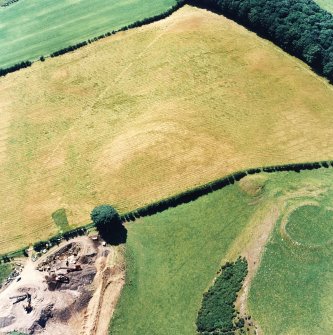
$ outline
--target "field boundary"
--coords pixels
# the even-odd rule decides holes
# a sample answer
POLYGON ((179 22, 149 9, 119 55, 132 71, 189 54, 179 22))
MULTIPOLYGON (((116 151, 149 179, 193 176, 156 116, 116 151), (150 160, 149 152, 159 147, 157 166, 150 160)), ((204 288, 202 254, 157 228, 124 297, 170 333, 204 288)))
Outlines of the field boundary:
MULTIPOLYGON (((5 76, 9 73, 15 72, 23 68, 29 67, 34 63, 38 61, 44 62, 48 58, 57 57, 67 53, 72 52, 87 45, 120 32, 150 24, 151 23, 159 21, 168 17, 181 8, 186 5, 194 6, 200 8, 222 15, 251 31, 256 33, 262 38, 271 42, 286 53, 299 59, 309 66, 314 73, 327 79, 330 84, 333 84, 333 60, 330 55, 323 54, 325 49, 321 42, 311 40, 311 44, 307 43, 303 53, 297 52, 295 50, 287 48, 275 35, 276 31, 274 31, 270 34, 267 33, 267 29, 261 25, 260 21, 255 23, 238 16, 238 11, 234 13, 223 6, 221 2, 216 0, 176 0, 175 4, 165 11, 159 14, 140 20, 134 22, 116 30, 102 34, 94 38, 79 42, 73 45, 63 48, 48 55, 43 55, 38 59, 23 60, 7 68, 0 68, 0 77, 5 76), (304 54, 307 49, 308 54, 304 54)), ((321 7, 313 1, 318 11, 323 16, 323 21, 317 21, 330 27, 333 22, 333 15, 321 7)), ((314 34, 315 32, 313 26, 309 26, 308 29, 314 34)), ((295 41, 291 37, 288 43, 292 45, 295 41)), ((305 24, 307 21, 304 16, 301 22, 305 24)), ((282 27, 278 26, 276 30, 282 27)), ((306 16, 306 13, 301 13, 306 16)))
POLYGON ((311 170, 323 168, 333 168, 333 160, 326 161, 310 162, 279 165, 261 167, 242 170, 199 186, 180 193, 175 195, 147 205, 121 215, 122 222, 127 222, 134 221, 141 217, 150 216, 168 209, 174 207, 193 201, 203 196, 233 184, 248 175, 252 175, 267 172, 265 173, 284 172, 291 172, 293 171, 298 173, 305 170, 311 170))
POLYGON ((52 58, 57 57, 76 50, 95 42, 101 39, 114 35, 117 33, 131 29, 140 27, 159 21, 168 17, 188 3, 186 0, 176 0, 176 4, 171 7, 165 11, 159 14, 140 20, 134 22, 130 24, 116 30, 110 31, 90 39, 86 41, 82 41, 70 46, 58 50, 47 55, 41 55, 39 59, 22 61, 11 66, 6 68, 0 68, 0 77, 6 76, 7 74, 12 73, 31 66, 35 63, 39 61, 44 62, 48 58, 52 58))
MULTIPOLYGON (((125 223, 133 222, 140 218, 157 214, 169 209, 194 201, 203 196, 224 188, 225 187, 231 185, 249 175, 264 173, 289 172, 295 172, 299 173, 306 170, 312 170, 324 168, 333 168, 333 160, 322 160, 324 161, 297 163, 281 165, 267 166, 255 168, 250 168, 235 172, 226 176, 177 194, 161 200, 156 201, 152 203, 120 215, 121 221, 125 223)), ((89 223, 66 232, 57 234, 46 240, 37 241, 33 245, 34 250, 38 252, 53 245, 58 243, 60 238, 68 240, 83 234, 94 228, 94 223, 89 223)), ((0 264, 5 263, 16 257, 26 256, 26 251, 31 246, 26 246, 14 251, 0 255, 0 264)))

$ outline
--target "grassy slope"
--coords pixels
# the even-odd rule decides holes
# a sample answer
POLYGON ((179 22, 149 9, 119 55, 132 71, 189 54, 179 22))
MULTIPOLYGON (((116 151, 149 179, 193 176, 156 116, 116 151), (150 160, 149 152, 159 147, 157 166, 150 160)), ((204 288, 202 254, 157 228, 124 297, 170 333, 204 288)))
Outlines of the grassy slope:
POLYGON ((112 334, 145 334, 186 335, 195 334, 195 322, 196 315, 201 305, 202 294, 210 285, 227 250, 249 221, 250 215, 254 208, 248 202, 252 199, 237 187, 229 187, 223 190, 202 198, 192 203, 175 208, 154 216, 138 220, 135 224, 128 224, 127 256, 129 260, 129 276, 126 280, 128 284, 124 290, 122 296, 112 328, 112 334))
POLYGON ((176 0, 93 0, 22 0, 5 8, 0 8, 0 41, 1 49, 7 52, 0 52, 0 67, 5 67, 27 59, 35 59, 42 55, 48 55, 52 52, 76 43, 122 27, 141 19, 161 13, 174 4, 176 0))
MULTIPOLYGON (((295 334, 299 335, 314 334, 330 334, 333 326, 332 307, 332 296, 333 278, 332 274, 333 258, 333 244, 327 245, 321 249, 312 250, 303 246, 296 246, 281 237, 279 226, 283 217, 283 212, 276 226, 271 239, 267 245, 260 268, 252 283, 249 302, 250 312, 259 322, 264 334, 277 335, 295 334)), ((332 208, 333 202, 333 194, 332 171, 326 173, 322 172, 304 173, 297 175, 276 177, 276 183, 283 189, 290 188, 293 184, 295 188, 301 188, 307 185, 308 190, 299 196, 286 202, 287 209, 294 206, 300 206, 305 201, 316 201, 322 208, 332 208), (312 192, 321 190, 322 194, 312 192)), ((312 241, 313 235, 311 223, 313 216, 302 220, 303 232, 299 235, 298 242, 304 242, 304 236, 308 236, 308 242, 312 241)), ((325 219, 326 226, 318 223, 317 229, 321 229, 321 233, 327 232, 328 225, 332 229, 333 223, 332 218, 317 216, 317 220, 325 219)), ((323 240, 332 239, 332 234, 328 235, 322 234, 323 240)))
POLYGON ((1 111, 0 144, 0 196, 1 228, 0 251, 17 247, 53 233, 57 230, 50 215, 59 208, 66 208, 70 226, 87 223, 92 208, 99 203, 112 203, 122 211, 134 208, 241 169, 255 166, 327 159, 333 159, 332 113, 333 107, 333 89, 324 81, 315 75, 303 64, 231 21, 203 10, 185 7, 166 20, 138 29, 121 33, 93 44, 74 53, 38 64, 0 79, 0 107, 1 111))
MULTIPOLYGON (((279 206, 280 218, 284 213, 284 206, 317 196, 318 192, 327 192, 326 197, 333 202, 333 169, 300 173, 283 173, 266 176, 265 187, 256 195, 250 195, 252 186, 240 186, 236 184, 202 198, 196 201, 128 225, 128 240, 127 244, 129 265, 127 281, 111 329, 111 334, 117 335, 128 334, 153 334, 194 335, 196 314, 200 306, 203 291, 207 289, 215 275, 221 261, 232 260, 242 253, 250 240, 260 241, 262 232, 250 233, 275 206, 279 206)), ((319 328, 317 320, 325 320, 321 328, 327 332, 331 321, 332 308, 329 304, 330 297, 326 294, 333 285, 333 279, 329 272, 332 262, 328 257, 329 250, 317 255, 317 262, 313 263, 310 258, 303 258, 302 254, 298 254, 281 246, 275 236, 270 243, 251 292, 251 312, 267 334, 308 334, 309 324, 314 330, 319 328), (318 279, 315 275, 316 271, 324 276, 318 279), (295 324, 300 327, 294 333, 295 324)))
POLYGON ((316 4, 317 3, 323 8, 329 12, 333 13, 333 0, 315 0, 316 4))

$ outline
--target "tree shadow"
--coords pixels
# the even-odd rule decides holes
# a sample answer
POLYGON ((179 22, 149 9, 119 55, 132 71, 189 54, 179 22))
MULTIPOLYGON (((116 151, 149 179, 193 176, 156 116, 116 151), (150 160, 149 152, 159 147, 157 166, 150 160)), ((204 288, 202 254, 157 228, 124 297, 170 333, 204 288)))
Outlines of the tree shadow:
POLYGON ((127 239, 127 230, 122 223, 113 223, 115 224, 105 225, 101 226, 103 227, 98 227, 98 230, 102 239, 107 243, 114 246, 126 243, 127 239))

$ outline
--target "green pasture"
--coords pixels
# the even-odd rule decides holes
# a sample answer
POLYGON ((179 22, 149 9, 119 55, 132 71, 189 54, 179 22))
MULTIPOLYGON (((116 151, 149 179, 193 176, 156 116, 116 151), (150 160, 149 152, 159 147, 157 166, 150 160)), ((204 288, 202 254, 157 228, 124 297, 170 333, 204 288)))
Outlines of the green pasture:
POLYGON ((0 264, 0 285, 4 279, 7 278, 11 271, 11 266, 8 264, 0 264))
POLYGON ((288 222, 286 226, 286 231, 292 240, 302 244, 310 246, 313 245, 322 245, 327 243, 331 240, 333 241, 333 209, 326 210, 328 209, 318 206, 310 205, 306 205, 298 208, 292 212, 289 218, 288 222))
POLYGON ((285 201, 286 211, 281 213, 270 240, 267 245, 260 267, 252 282, 249 298, 249 306, 250 312, 262 329, 264 334, 275 335, 295 334, 300 335, 313 334, 330 334, 333 327, 333 297, 331 293, 333 286, 333 253, 332 234, 333 219, 331 210, 333 205, 332 171, 307 172, 284 177, 276 176, 276 186, 280 184, 284 190, 292 185, 296 188, 304 187, 304 191, 294 198, 289 198, 285 201), (285 237, 281 228, 285 219, 287 218, 286 231, 290 238, 285 237), (290 208, 294 209, 291 214, 287 214, 290 208), (318 205, 310 205, 311 200, 318 205))
POLYGON ((123 291, 120 303, 112 325, 111 334, 136 334, 193 335, 196 331, 195 322, 201 303, 203 292, 211 285, 214 278, 228 249, 249 221, 250 216, 255 207, 250 204, 251 198, 236 186, 226 188, 192 202, 150 217, 141 219, 132 224, 128 224, 127 257, 127 283, 123 291))
POLYGON ((38 58, 42 55, 48 55, 57 50, 120 28, 134 22, 163 12, 175 3, 175 0, 92 0, 21 0, 7 7, 0 7, 0 67, 7 67, 24 60, 33 60, 38 58))
POLYGON ((332 263, 331 246, 315 251, 299 250, 290 243, 283 242, 278 234, 279 224, 288 206, 304 200, 319 199, 325 207, 333 200, 333 169, 312 171, 266 174, 251 177, 247 180, 203 197, 194 202, 128 224, 127 256, 127 281, 110 328, 110 335, 133 334, 153 334, 192 335, 196 333, 195 322, 201 303, 202 295, 210 286, 221 263, 230 260, 234 260, 252 240, 259 240, 252 232, 262 222, 263 214, 266 219, 270 208, 278 206, 279 214, 273 236, 269 241, 262 263, 254 280, 253 287, 250 291, 250 313, 266 334, 309 334, 306 330, 311 329, 311 334, 320 334, 320 329, 328 330, 332 320, 332 297, 328 294, 333 286, 330 270, 332 263))

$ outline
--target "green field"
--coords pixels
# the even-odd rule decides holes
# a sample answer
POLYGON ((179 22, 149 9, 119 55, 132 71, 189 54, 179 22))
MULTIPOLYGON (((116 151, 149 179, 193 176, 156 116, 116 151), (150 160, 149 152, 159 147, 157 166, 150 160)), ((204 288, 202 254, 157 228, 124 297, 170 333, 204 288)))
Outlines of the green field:
POLYGON ((252 199, 237 187, 229 187, 210 195, 203 197, 192 203, 175 208, 154 216, 138 220, 133 224, 128 224, 127 257, 128 274, 127 283, 122 295, 112 329, 111 334, 133 334, 195 335, 195 324, 196 316, 200 307, 203 293, 209 287, 230 247, 247 224, 254 209, 250 204, 252 199))
POLYGON ((175 4, 175 0, 93 0, 21 0, 7 7, 0 8, 0 67, 6 67, 24 60, 33 60, 43 55, 48 55, 52 52, 110 31, 118 29, 136 21, 159 14, 175 4))
POLYGON ((333 193, 332 172, 319 171, 314 173, 301 174, 297 176, 277 177, 276 181, 283 185, 283 189, 292 184, 299 188, 307 183, 308 191, 299 197, 289 199, 285 204, 285 210, 281 214, 270 241, 267 245, 260 268, 252 283, 249 298, 249 306, 251 315, 259 322, 264 334, 277 335, 295 334, 299 335, 314 334, 330 334, 333 327, 332 309, 333 303, 333 298, 332 294, 333 282, 332 268, 333 264, 333 236, 332 232, 333 224, 332 208, 333 204, 333 193))
POLYGON ((57 233, 59 229, 52 218, 52 213, 61 208, 65 209, 69 226, 74 227, 89 223, 91 210, 98 204, 111 203, 122 213, 243 169, 267 165, 333 159, 333 88, 326 81, 316 75, 303 63, 226 18, 201 9, 186 6, 166 19, 140 28, 122 32, 66 55, 36 63, 31 67, 0 78, 0 202, 1 222, 0 253, 16 249, 57 233))
POLYGON ((297 208, 289 215, 286 227, 286 232, 290 238, 298 243, 311 246, 315 246, 324 244, 333 239, 333 210, 331 209, 324 208, 318 205, 311 205, 305 205, 297 208))
POLYGON ((116 335, 129 334, 151 334, 194 335, 196 315, 201 305, 202 294, 211 284, 221 263, 227 260, 235 260, 239 254, 246 256, 249 262, 250 277, 254 275, 260 256, 257 250, 261 243, 265 244, 262 235, 269 224, 272 228, 277 224, 250 293, 250 312, 258 326, 268 335, 279 334, 309 334, 308 329, 314 330, 310 334, 327 334, 332 324, 332 296, 328 294, 333 286, 333 279, 330 272, 332 264, 332 247, 313 252, 308 251, 299 253, 291 246, 285 245, 277 235, 279 223, 287 211, 287 205, 319 197, 321 204, 327 206, 333 203, 333 170, 322 170, 292 173, 263 174, 245 178, 241 182, 201 198, 196 201, 135 222, 127 225, 128 230, 127 253, 128 268, 127 281, 109 333, 116 335), (319 332, 318 319, 321 323, 320 326, 323 332, 319 332))
POLYGON ((0 264, 0 285, 4 279, 7 278, 11 271, 11 266, 8 264, 0 264))
POLYGON ((333 0, 315 0, 315 2, 319 4, 321 7, 330 12, 333 13, 333 0))

